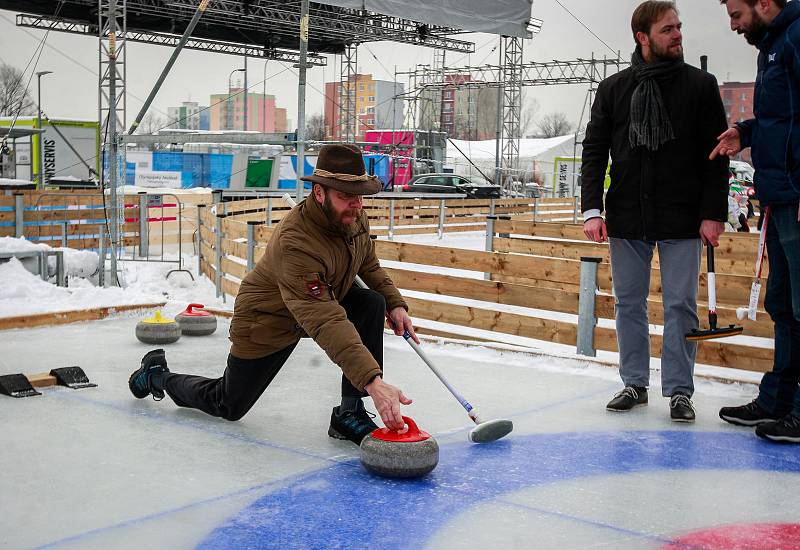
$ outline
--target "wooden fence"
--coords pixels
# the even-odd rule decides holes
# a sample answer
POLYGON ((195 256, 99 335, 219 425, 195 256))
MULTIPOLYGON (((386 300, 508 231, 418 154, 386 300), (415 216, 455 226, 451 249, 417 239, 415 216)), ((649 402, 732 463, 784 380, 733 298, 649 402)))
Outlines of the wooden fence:
MULTIPOLYGON (((524 235, 527 227, 528 237, 561 234, 562 249, 550 248, 551 256, 505 251, 478 251, 377 240, 374 245, 381 260, 443 268, 441 272, 421 272, 412 268, 386 268, 400 289, 429 293, 429 298, 407 298, 412 316, 444 323, 576 346, 578 331, 577 321, 553 319, 552 312, 578 316, 581 261, 567 256, 577 252, 568 247, 564 238, 577 238, 576 227, 557 224, 536 224, 514 221, 505 226, 498 222, 493 232, 524 235), (493 303, 548 311, 551 315, 498 312, 493 303), (484 303, 474 306, 446 302, 446 297, 476 300, 484 303), (445 269, 458 269, 474 272, 474 278, 446 274, 445 269)), ((237 294, 240 280, 262 255, 273 228, 263 223, 264 212, 260 212, 261 220, 243 220, 236 212, 214 216, 211 208, 202 208, 198 247, 200 271, 216 283, 219 293, 233 296, 237 294)), ((698 363, 762 372, 772 369, 772 349, 717 341, 699 342, 697 358, 698 363)), ((750 277, 743 274, 719 274, 717 282, 720 323, 736 322, 734 307, 747 304, 745 290, 749 290, 750 277)), ((596 295, 595 308, 598 317, 611 319, 614 315, 613 299, 610 295, 610 270, 605 262, 600 269, 600 289, 607 292, 596 295)), ((617 351, 615 330, 603 327, 594 327, 594 345, 597 350, 617 351)), ((770 338, 773 328, 762 311, 757 322, 744 321, 745 334, 770 338)), ((657 293, 651 296, 651 323, 662 324, 664 319, 657 293)), ((662 336, 654 333, 651 337, 651 354, 661 357, 662 336)), ((703 320, 707 319, 707 310, 703 304, 698 312, 703 320)), ((738 241, 731 240, 728 245, 739 254, 738 241)), ((498 238, 498 245, 508 247, 511 243, 498 238)), ((445 332, 429 330, 420 332, 449 335, 445 332)), ((744 234, 742 241, 747 247, 752 244, 744 234)), ((654 270, 654 281, 658 280, 658 271, 654 270)))
MULTIPOLYGON (((108 214, 108 196, 96 191, 86 190, 69 191, 25 191, 0 196, 0 236, 23 236, 29 241, 80 249, 98 249, 102 234, 107 247, 110 228, 108 214)), ((146 194, 144 199, 139 195, 127 195, 123 197, 122 221, 118 227, 122 246, 140 248, 142 235, 147 234, 149 248, 181 242, 191 244, 196 226, 196 204, 208 204, 211 200, 210 194, 146 194), (147 225, 143 229, 141 212, 146 211, 147 225)))

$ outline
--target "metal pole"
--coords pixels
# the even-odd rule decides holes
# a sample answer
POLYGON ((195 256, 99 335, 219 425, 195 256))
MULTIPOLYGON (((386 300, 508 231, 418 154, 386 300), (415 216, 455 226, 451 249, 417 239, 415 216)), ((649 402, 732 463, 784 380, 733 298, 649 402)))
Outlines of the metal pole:
POLYGON ((266 222, 266 226, 270 227, 272 226, 272 197, 268 197, 267 200, 266 222))
POLYGON ((596 352, 594 345, 594 329, 597 324, 595 309, 598 266, 602 259, 598 257, 581 257, 581 264, 578 329, 577 342, 577 353, 585 356, 596 357, 596 352))
POLYGON ((99 231, 98 254, 98 285, 101 287, 106 287, 105 268, 105 233, 104 228, 102 225, 99 231))
POLYGON ((580 206, 580 200, 578 196, 574 196, 573 199, 574 199, 573 214, 573 224, 577 224, 578 217, 578 213, 580 206))
POLYGON ((247 224, 247 271, 252 271, 255 266, 255 247, 256 243, 255 234, 255 227, 263 223, 259 221, 248 221, 247 224))
POLYGON ((197 244, 198 266, 198 276, 202 275, 202 263, 203 259, 202 252, 202 231, 201 231, 205 205, 200 203, 197 208, 197 236, 196 240, 197 244))
POLYGON ((18 238, 22 237, 24 234, 24 195, 20 193, 14 193, 15 207, 15 237, 18 238))
POLYGON ((305 141, 306 137, 305 126, 306 78, 309 25, 309 0, 301 0, 301 13, 299 35, 300 33, 300 51, 298 91, 298 113, 297 136, 297 177, 296 198, 297 202, 301 201, 304 196, 304 183, 300 178, 305 175, 305 141))
MULTIPOLYGON (((161 73, 154 86, 135 119, 128 132, 129 135, 134 134, 144 116, 152 103, 176 60, 207 7, 209 0, 201 0, 201 1, 193 17, 173 51, 171 56, 161 73)), ((111 0, 112 8, 111 7, 112 18, 116 11, 116 0, 111 0)), ((111 33, 115 32, 115 22, 110 22, 111 26, 111 33)), ((111 75, 113 83, 114 76, 113 71, 111 75)))
POLYGON ((395 199, 390 197, 389 204, 389 218, 388 235, 388 239, 392 242, 394 236, 395 214, 395 199))
POLYGON ((56 251, 56 272, 57 286, 62 287, 66 287, 66 277, 64 261, 64 251, 58 250, 60 251, 56 251))
POLYGON ((494 198, 490 198, 490 204, 489 211, 489 215, 494 215, 495 213, 495 200, 494 198))
MULTIPOLYGON (((486 234, 485 247, 485 251, 489 252, 493 252, 494 229, 494 225, 496 217, 492 215, 487 216, 486 234)), ((491 280, 491 273, 485 271, 484 276, 484 280, 491 280)))
POLYGON ((538 198, 534 197, 533 214, 533 222, 535 223, 537 222, 538 206, 538 198))
POLYGON ((244 61, 244 98, 243 121, 243 130, 248 132, 248 81, 247 60, 247 56, 245 52, 244 61))
POLYGON ((38 255, 39 273, 42 280, 46 282, 48 281, 48 270, 49 272, 48 263, 48 254, 43 251, 39 251, 38 255))
POLYGON ((148 200, 146 192, 139 192, 139 247, 140 257, 149 257, 149 229, 148 200))
POLYGON ((443 198, 440 202, 439 216, 438 233, 438 238, 441 239, 443 238, 444 229, 445 213, 445 201, 443 198))
POLYGON ((117 102, 116 89, 117 73, 116 58, 117 54, 116 43, 116 34, 117 0, 109 0, 109 16, 108 20, 109 28, 109 100, 108 133, 110 138, 109 147, 109 177, 111 208, 111 233, 110 237, 111 261, 111 272, 114 284, 117 283, 116 247, 118 242, 118 229, 117 220, 118 216, 117 201, 117 156, 118 152, 117 119, 117 102))
POLYGON ((67 222, 63 222, 61 225, 61 243, 62 247, 67 247, 67 222))
POLYGON ((222 238, 223 240, 222 226, 223 220, 227 217, 226 214, 217 214, 215 232, 216 236, 215 251, 216 260, 215 271, 215 295, 218 299, 221 295, 224 303, 225 299, 225 295, 221 288, 222 276, 222 238))

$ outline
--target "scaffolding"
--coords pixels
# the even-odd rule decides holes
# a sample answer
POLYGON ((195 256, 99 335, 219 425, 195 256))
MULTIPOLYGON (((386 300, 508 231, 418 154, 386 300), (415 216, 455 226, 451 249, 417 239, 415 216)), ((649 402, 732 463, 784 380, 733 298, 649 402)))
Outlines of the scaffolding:
POLYGON ((492 65, 436 68, 429 65, 417 65, 416 70, 396 73, 408 77, 410 87, 405 97, 408 104, 409 128, 430 127, 422 107, 432 97, 440 96, 443 89, 465 88, 469 89, 498 88, 497 126, 497 146, 495 180, 507 190, 516 191, 514 177, 519 171, 519 148, 522 92, 523 87, 580 84, 588 84, 587 101, 590 105, 598 84, 608 76, 610 70, 617 72, 629 64, 618 55, 614 58, 595 58, 545 62, 522 62, 523 48, 521 38, 501 37, 500 64, 492 65))

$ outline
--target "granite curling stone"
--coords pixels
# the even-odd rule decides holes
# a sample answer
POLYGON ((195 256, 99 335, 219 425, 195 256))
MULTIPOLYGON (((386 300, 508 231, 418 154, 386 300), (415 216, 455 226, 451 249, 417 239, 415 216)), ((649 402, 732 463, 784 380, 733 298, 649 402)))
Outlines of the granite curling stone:
POLYGON ((136 327, 136 336, 139 341, 149 344, 165 344, 177 342, 181 335, 181 330, 180 326, 175 320, 162 317, 161 312, 156 310, 154 317, 143 320, 138 323, 136 327))
POLYGON ((361 462, 367 470, 380 476, 396 478, 418 478, 430 473, 438 464, 439 448, 435 439, 426 432, 421 430, 411 418, 403 417, 408 429, 403 433, 383 428, 377 429, 363 439, 360 446, 361 452, 361 462))
POLYGON ((217 327, 217 321, 215 316, 207 311, 203 311, 204 304, 190 303, 186 309, 175 317, 176 322, 180 325, 180 328, 183 335, 194 336, 203 336, 213 334, 217 327))

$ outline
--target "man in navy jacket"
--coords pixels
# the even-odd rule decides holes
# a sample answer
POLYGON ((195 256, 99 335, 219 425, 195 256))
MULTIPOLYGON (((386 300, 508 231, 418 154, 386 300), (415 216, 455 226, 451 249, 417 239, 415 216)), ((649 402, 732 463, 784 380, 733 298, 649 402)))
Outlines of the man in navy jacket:
POLYGON ((723 407, 719 417, 733 424, 756 427, 756 434, 765 439, 784 442, 800 443, 800 302, 800 107, 800 2, 781 0, 720 0, 726 6, 732 30, 744 35, 745 39, 759 50, 754 106, 755 118, 740 122, 719 136, 719 143, 711 154, 711 158, 721 155, 735 156, 742 148, 750 147, 755 171, 754 184, 763 211, 769 210, 766 244, 770 268, 765 298, 765 308, 775 323, 774 362, 773 370, 765 374, 760 385, 758 397, 751 403, 738 407, 723 407))

